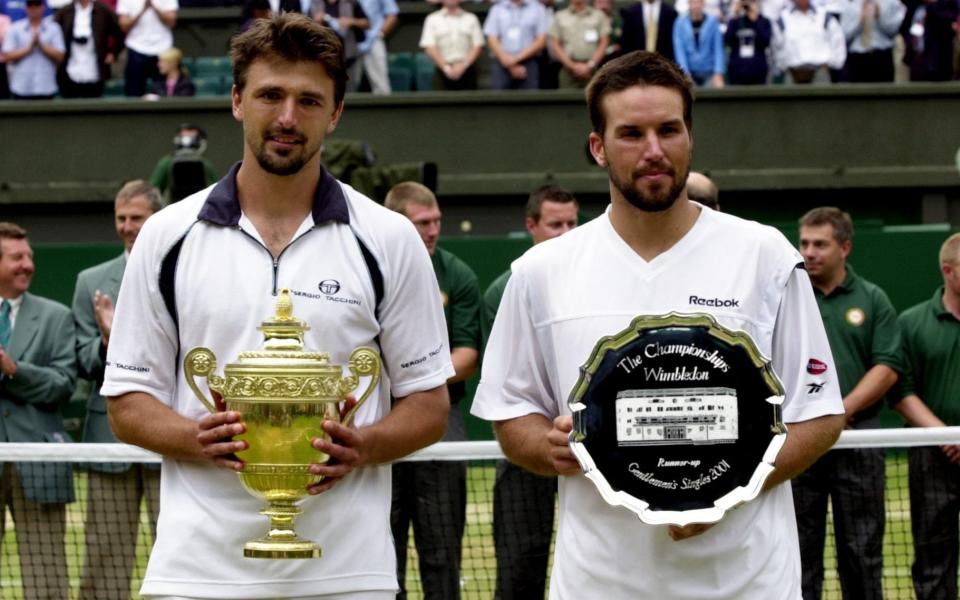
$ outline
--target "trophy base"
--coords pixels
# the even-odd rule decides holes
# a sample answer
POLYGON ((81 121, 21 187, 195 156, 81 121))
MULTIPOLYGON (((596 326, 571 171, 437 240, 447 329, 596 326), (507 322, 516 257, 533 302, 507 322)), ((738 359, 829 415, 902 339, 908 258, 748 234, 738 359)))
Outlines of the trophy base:
POLYGON ((267 536, 246 543, 244 547, 244 556, 248 558, 287 559, 309 559, 320 558, 322 553, 319 544, 298 538, 279 540, 267 536))

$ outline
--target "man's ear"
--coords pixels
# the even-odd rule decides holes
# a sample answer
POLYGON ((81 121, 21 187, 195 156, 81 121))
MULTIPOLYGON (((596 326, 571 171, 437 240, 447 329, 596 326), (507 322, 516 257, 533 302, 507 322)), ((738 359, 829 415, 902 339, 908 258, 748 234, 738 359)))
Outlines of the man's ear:
POLYGON ((606 168, 607 167, 602 138, 595 132, 591 132, 589 135, 589 150, 595 161, 600 167, 606 168))

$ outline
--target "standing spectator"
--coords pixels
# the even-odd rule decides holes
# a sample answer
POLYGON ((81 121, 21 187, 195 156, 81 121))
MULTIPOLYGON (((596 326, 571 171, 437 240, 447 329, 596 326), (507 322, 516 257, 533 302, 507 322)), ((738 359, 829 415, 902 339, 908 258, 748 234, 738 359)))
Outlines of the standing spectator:
POLYGON ((613 0, 594 0, 593 4, 596 9, 601 11, 605 16, 610 26, 610 32, 609 43, 605 52, 604 61, 610 57, 619 55, 621 49, 620 44, 623 29, 622 14, 614 9, 614 4, 613 0))
MULTIPOLYGON (((813 286, 836 366, 848 429, 879 429, 881 400, 896 381, 902 368, 900 359, 901 345, 895 310, 886 295, 880 288, 856 274, 848 260, 852 247, 853 227, 849 214, 831 206, 812 209, 800 219, 800 250, 813 286)), ((823 577, 823 556, 828 502, 832 507, 839 577, 844 598, 883 600, 882 580, 885 471, 884 451, 880 447, 829 451, 792 482, 803 573, 803 600, 817 600, 821 597, 823 577)), ((814 395, 820 392, 812 387, 807 394, 814 395)))
MULTIPOLYGON (((521 600, 544 597, 547 567, 554 524, 554 509, 557 485, 556 477, 536 474, 507 460, 497 461, 494 489, 493 526, 497 571, 495 598, 499 600, 521 600)), ((564 234, 577 226, 578 203, 570 192, 558 186, 546 184, 530 194, 526 207, 526 226, 534 245, 564 234)), ((502 297, 511 273, 509 269, 494 280, 484 294, 482 316, 484 339, 488 338, 502 297)))
MULTIPOLYGON (((0 442, 65 443, 69 441, 64 429, 61 407, 68 402, 76 380, 75 332, 73 319, 68 309, 59 303, 28 293, 35 270, 32 251, 25 230, 13 223, 1 222, 0 227, 0 426, 0 442)), ((0 488, 0 515, 8 508, 13 516, 25 599, 69 599, 69 587, 64 542, 66 523, 66 503, 75 501, 71 463, 21 463, 5 462, 2 466, 2 484, 0 488)), ((5 526, 5 519, 0 519, 0 540, 5 526)))
POLYGON ((269 0, 245 0, 242 11, 240 31, 241 33, 246 31, 251 27, 255 20, 265 18, 269 19, 273 14, 269 0))
POLYGON ((696 85, 718 88, 724 86, 725 58, 723 35, 719 19, 713 15, 704 13, 704 0, 689 0, 689 13, 678 17, 673 27, 673 43, 676 61, 683 71, 689 74, 696 85))
MULTIPOLYGON (((26 4, 26 0, 0 0, 0 13, 8 16, 12 22, 27 18, 26 4)), ((43 16, 51 16, 53 12, 49 5, 45 5, 43 16)))
POLYGON ((953 47, 957 32, 955 27, 960 14, 960 7, 956 0, 907 0, 907 12, 903 22, 901 33, 905 41, 904 63, 910 67, 910 80, 915 81, 946 81, 951 79, 953 74, 953 47))
POLYGON ((4 100, 9 99, 10 94, 8 78, 5 58, 2 51, 3 42, 9 30, 11 24, 11 20, 9 16, 0 12, 0 100, 4 100))
POLYGON ((479 20, 476 15, 461 8, 461 0, 443 0, 443 8, 426 16, 419 44, 436 66, 433 81, 433 89, 460 90, 477 89, 477 77, 475 64, 485 43, 479 20))
POLYGON ((177 48, 173 47, 159 54, 158 61, 158 70, 160 78, 154 81, 151 93, 157 97, 190 97, 196 95, 196 88, 189 76, 182 68, 182 52, 177 48))
MULTIPOLYGON (((95 463, 89 465, 85 538, 85 554, 79 600, 126 600, 130 593, 130 581, 136 550, 141 500, 145 501, 148 510, 151 538, 156 538, 156 524, 159 513, 159 468, 155 465, 120 463, 95 463)), ((99 392, 103 382, 105 359, 113 324, 114 306, 128 258, 141 227, 148 218, 162 207, 160 191, 145 181, 136 180, 123 185, 115 199, 115 229, 125 248, 121 255, 78 273, 72 307, 76 331, 76 352, 80 375, 95 382, 88 401, 83 436, 84 443, 117 443, 108 423, 106 400, 99 392)))
POLYGON ((140 97, 146 92, 148 78, 156 81, 162 78, 158 67, 159 55, 173 46, 173 29, 176 24, 179 7, 178 0, 118 0, 117 12, 121 29, 126 33, 127 59, 124 75, 124 89, 126 97, 140 97))
POLYGON ((675 59, 675 52, 673 44, 673 27, 678 15, 676 10, 670 5, 659 0, 643 0, 622 11, 623 29, 620 43, 623 54, 636 50, 645 50, 649 52, 656 52, 671 60, 675 59))
POLYGON ((492 87, 497 90, 514 89, 537 89, 540 85, 540 69, 539 56, 545 47, 547 33, 549 26, 549 15, 545 7, 537 0, 499 0, 490 10, 485 21, 483 30, 494 59, 492 63, 492 87))
MULTIPOLYGON (((904 311, 899 318, 907 361, 895 408, 909 425, 915 427, 960 426, 960 404, 956 395, 960 387, 960 234, 953 234, 942 245, 939 254, 939 264, 944 284, 934 292, 932 298, 904 311)), ((912 571, 917 600, 953 599, 958 597, 958 513, 960 509, 960 444, 909 448, 909 470, 910 512, 915 557, 912 571)))
POLYGON ((729 83, 736 85, 758 85, 766 83, 769 72, 767 55, 772 41, 772 25, 769 19, 761 13, 758 0, 740 0, 738 8, 733 12, 736 16, 728 22, 725 34, 725 41, 730 50, 727 73, 729 83))
POLYGON ((894 82, 894 63, 893 50, 896 38, 905 15, 905 7, 900 0, 841 0, 840 9, 840 18, 847 43, 847 56, 846 67, 847 77, 850 82, 894 82))
POLYGON ((364 40, 359 46, 359 51, 361 55, 362 69, 370 85, 372 93, 382 95, 391 93, 385 40, 397 25, 399 17, 399 9, 395 0, 359 0, 370 23, 370 28, 366 31, 364 40))
POLYGON ((605 56, 611 29, 610 22, 603 12, 590 6, 587 0, 571 0, 570 5, 553 16, 549 32, 549 44, 552 55, 562 66, 559 76, 559 88, 581 88, 586 86, 590 78, 605 56))
MULTIPOLYGON (((425 598, 429 600, 457 600, 460 595, 461 547, 466 515, 466 464, 461 461, 398 462, 393 465, 393 500, 391 523, 397 554, 397 570, 400 587, 399 600, 406 598, 405 581, 408 531, 412 523, 419 560, 419 567, 425 598)), ((441 213, 434 194, 424 185, 414 182, 402 182, 391 188, 385 199, 384 206, 406 216, 415 226, 431 258, 440 291, 447 327, 451 360, 456 373, 446 381, 451 405, 444 441, 462 441, 466 439, 464 419, 458 404, 466 395, 465 381, 476 372, 481 344, 480 313, 481 299, 477 277, 466 263, 437 245, 440 232, 441 213)))
POLYGON ((60 25, 64 35, 65 55, 58 71, 58 82, 61 95, 65 98, 94 98, 103 96, 105 83, 111 76, 110 70, 123 46, 123 35, 116 16, 112 10, 97 0, 75 0, 57 12, 55 19, 60 25))
POLYGON ((64 58, 64 40, 61 27, 53 18, 44 16, 44 0, 27 0, 27 18, 12 23, 3 42, 2 50, 5 58, 11 95, 15 99, 52 99, 58 92, 56 76, 57 68, 64 58))
POLYGON ((369 27, 369 21, 361 4, 356 0, 312 0, 311 7, 311 13, 314 20, 327 26, 335 31, 343 43, 345 60, 348 72, 347 91, 353 91, 357 89, 362 72, 362 65, 360 51, 360 45, 365 39, 366 31, 369 27))
POLYGON ((829 82, 829 69, 842 69, 846 59, 846 44, 842 29, 837 19, 824 9, 812 5, 810 0, 792 0, 794 6, 782 12, 774 27, 773 45, 778 67, 785 72, 790 83, 801 84, 829 82))

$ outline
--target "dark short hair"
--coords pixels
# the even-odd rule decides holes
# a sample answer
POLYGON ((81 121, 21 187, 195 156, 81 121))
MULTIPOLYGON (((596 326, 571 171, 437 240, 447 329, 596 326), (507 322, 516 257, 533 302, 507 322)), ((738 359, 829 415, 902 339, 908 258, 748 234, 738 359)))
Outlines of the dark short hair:
POLYGON ((548 201, 566 204, 567 203, 577 203, 576 199, 570 191, 560 186, 552 184, 547 184, 536 189, 529 195, 525 211, 525 216, 531 219, 535 222, 539 222, 543 203, 548 201))
POLYGON ((257 19, 249 29, 233 38, 231 45, 231 58, 233 62, 233 75, 234 83, 240 92, 245 88, 249 68, 256 60, 283 60, 291 62, 309 61, 321 65, 334 83, 335 102, 338 106, 344 97, 348 78, 342 44, 337 34, 332 30, 301 14, 286 12, 269 18, 257 19))
POLYGON ((606 125, 606 118, 602 104, 604 97, 609 94, 623 91, 635 86, 658 86, 677 90, 683 101, 683 118, 688 131, 692 131, 693 84, 689 77, 672 61, 659 54, 645 51, 634 51, 609 62, 599 69, 590 82, 586 90, 586 97, 593 131, 602 136, 606 125))
MULTIPOLYGON (((21 240, 28 239, 27 230, 12 222, 0 222, 0 240, 6 239, 21 240)), ((2 256, 2 245, 0 245, 0 256, 2 256)))
POLYGON ((854 232, 852 220, 849 214, 836 207, 818 207, 809 211, 800 218, 799 223, 799 227, 814 227, 824 225, 831 225, 833 230, 833 236, 836 241, 842 244, 853 239, 854 232))
POLYGON ((124 184, 118 192, 115 198, 115 202, 121 203, 125 203, 137 197, 145 197, 150 205, 152 212, 157 212, 164 207, 161 191, 147 181, 138 179, 130 181, 124 184))

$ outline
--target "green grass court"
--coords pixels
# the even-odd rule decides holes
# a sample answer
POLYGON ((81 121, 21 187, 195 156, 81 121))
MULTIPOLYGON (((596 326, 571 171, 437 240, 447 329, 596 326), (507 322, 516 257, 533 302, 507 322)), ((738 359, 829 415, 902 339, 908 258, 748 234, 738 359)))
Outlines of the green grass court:
MULTIPOLYGON (((488 600, 493 596, 496 560, 494 553, 492 531, 492 490, 495 470, 491 461, 473 464, 469 470, 467 520, 463 546, 462 575, 462 599, 488 600)), ((907 463, 904 453, 889 453, 887 461, 887 523, 884 545, 884 597, 889 600, 908 600, 914 598, 909 570, 913 559, 907 486, 907 463)), ((78 500, 67 508, 67 555, 72 597, 76 598, 83 561, 83 521, 85 501, 86 475, 79 471, 76 477, 78 500)), ((8 513, 0 563, 0 600, 18 600, 22 598, 20 574, 12 522, 8 513)), ((841 599, 839 584, 835 573, 836 563, 831 532, 833 527, 828 527, 825 567, 824 600, 841 599)), ((131 593, 131 599, 139 599, 138 591, 149 551, 150 537, 141 534, 138 544, 138 553, 131 593)), ((423 598, 417 571, 416 550, 412 547, 412 535, 408 558, 407 589, 410 600, 423 598)), ((141 529, 147 529, 145 520, 141 529)))

